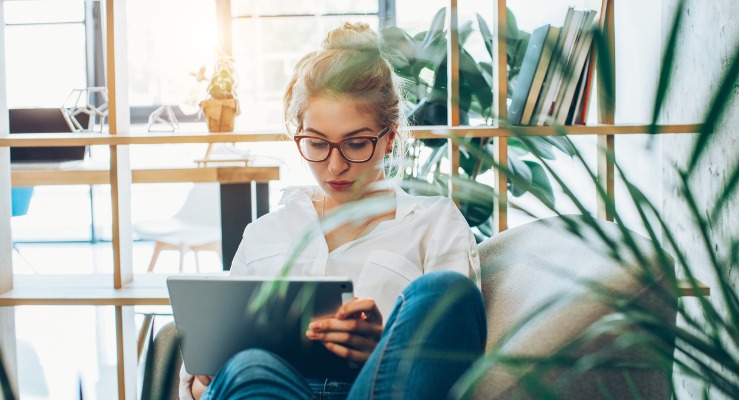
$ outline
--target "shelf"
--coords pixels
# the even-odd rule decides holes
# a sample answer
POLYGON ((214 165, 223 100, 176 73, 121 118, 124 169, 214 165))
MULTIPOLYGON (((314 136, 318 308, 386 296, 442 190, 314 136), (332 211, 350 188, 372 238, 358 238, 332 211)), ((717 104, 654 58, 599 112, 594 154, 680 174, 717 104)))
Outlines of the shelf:
POLYGON ((102 133, 38 133, 16 134, 0 137, 0 147, 29 147, 98 145, 123 145, 146 144, 175 144, 198 143, 264 142, 287 141, 287 136, 283 133, 275 131, 260 133, 195 133, 138 133, 113 135, 102 133))
POLYGON ((169 305, 169 298, 166 286, 166 274, 136 275, 133 283, 127 285, 120 289, 113 289, 113 275, 93 274, 89 275, 18 275, 14 277, 14 288, 0 295, 0 306, 43 305, 102 305, 123 306, 146 305, 169 305))
MULTIPOLYGON (((19 275, 14 278, 14 288, 7 292, 0 294, 0 306, 45 305, 83 305, 102 306, 169 305, 169 298, 166 286, 166 279, 169 274, 154 274, 136 275, 133 283, 127 285, 120 289, 113 289, 113 275, 97 275, 19 275)), ((679 284, 681 296, 694 296, 689 282, 681 280, 679 284)), ((709 296, 710 288, 698 281, 702 296, 709 296)))
MULTIPOLYGON (((697 297, 693 289, 689 280, 680 279, 678 282, 678 287, 680 296, 685 297, 697 297)), ((699 281, 695 281, 696 284, 699 290, 699 295, 704 296, 710 296, 710 287, 703 283, 699 281)))
MULTIPOLYGON (((227 167, 203 167, 181 168, 148 169, 132 170, 132 183, 163 183, 186 182, 218 182, 222 183, 265 182, 279 179, 280 168, 276 166, 255 166, 239 167, 231 166, 227 167)), ((110 184, 110 171, 106 169, 90 169, 82 167, 71 169, 12 169, 11 174, 12 185, 17 187, 41 185, 106 184, 110 184)))
MULTIPOLYGON (((160 144, 262 142, 288 141, 288 135, 278 131, 265 131, 246 133, 220 133, 216 134, 206 133, 138 133, 113 135, 96 133, 68 133, 16 134, 0 137, 0 147, 29 147, 99 145, 145 145, 160 144)), ((558 128, 551 126, 523 126, 501 127, 491 126, 431 127, 419 126, 410 128, 412 135, 417 138, 437 138, 441 135, 453 135, 479 137, 508 137, 515 136, 511 131, 528 136, 551 136, 559 134, 558 128)), ((571 135, 648 134, 651 125, 574 125, 562 127, 571 135)), ((677 134, 696 133, 702 129, 700 124, 684 124, 682 125, 661 125, 657 127, 658 133, 673 133, 677 134)))
MULTIPOLYGON (((487 126, 469 127, 465 126, 441 128, 437 127, 412 127, 413 137, 426 139, 431 138, 437 138, 441 135, 456 135, 466 137, 512 137, 517 135, 530 136, 555 136, 560 134, 560 129, 564 129, 568 135, 603 135, 626 134, 649 134, 651 125, 573 125, 564 127, 542 126, 521 126, 501 127, 487 126)), ((698 133, 701 129, 701 124, 683 124, 681 125, 661 125, 657 127, 657 132, 663 134, 671 133, 680 134, 698 133)))

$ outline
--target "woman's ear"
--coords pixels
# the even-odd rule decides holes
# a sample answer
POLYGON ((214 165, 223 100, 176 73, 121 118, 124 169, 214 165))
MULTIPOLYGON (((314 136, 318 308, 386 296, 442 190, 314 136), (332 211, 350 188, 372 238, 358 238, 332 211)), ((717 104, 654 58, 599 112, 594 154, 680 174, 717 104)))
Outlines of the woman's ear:
POLYGON ((392 152, 396 136, 396 130, 398 125, 396 123, 390 132, 389 131, 388 137, 389 139, 385 149, 385 154, 388 155, 392 152))

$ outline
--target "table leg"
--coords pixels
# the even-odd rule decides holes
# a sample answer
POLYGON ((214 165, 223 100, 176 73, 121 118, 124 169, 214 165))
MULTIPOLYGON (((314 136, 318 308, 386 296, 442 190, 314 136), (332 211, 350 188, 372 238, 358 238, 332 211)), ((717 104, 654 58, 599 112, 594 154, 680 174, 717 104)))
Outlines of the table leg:
POLYGON ((230 270, 231 264, 237 249, 241 241, 243 232, 245 228, 252 220, 251 182, 247 183, 231 184, 220 184, 221 219, 223 270, 230 270))

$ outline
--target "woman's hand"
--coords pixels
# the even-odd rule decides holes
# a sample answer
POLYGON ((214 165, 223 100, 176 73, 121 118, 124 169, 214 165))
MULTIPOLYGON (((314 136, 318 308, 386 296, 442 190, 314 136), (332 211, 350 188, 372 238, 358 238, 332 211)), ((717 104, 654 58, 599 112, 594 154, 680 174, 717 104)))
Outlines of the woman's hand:
POLYGON ((214 376, 199 375, 195 375, 191 388, 191 392, 194 399, 198 400, 203 394, 212 380, 214 376))
POLYGON ((330 351, 341 357, 360 362, 365 362, 379 341, 383 329, 382 316, 373 299, 355 299, 340 307, 334 317, 317 320, 310 323, 306 335, 309 339, 320 341, 330 351))

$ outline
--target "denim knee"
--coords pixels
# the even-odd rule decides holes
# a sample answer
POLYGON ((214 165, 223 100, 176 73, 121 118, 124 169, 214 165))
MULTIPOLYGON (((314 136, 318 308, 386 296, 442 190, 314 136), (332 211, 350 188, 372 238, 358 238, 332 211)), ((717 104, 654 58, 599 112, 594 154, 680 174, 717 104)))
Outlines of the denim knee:
POLYGON ((417 310, 430 310, 443 305, 447 312, 446 318, 466 318, 472 329, 479 333, 484 342, 487 332, 486 313, 482 293, 475 283, 465 275, 452 271, 435 271, 423 275, 415 280, 403 291, 402 295, 406 302, 413 303, 417 310))
POLYGON ((466 276, 460 273, 452 271, 435 271, 423 275, 412 282, 403 292, 406 297, 417 294, 439 294, 453 289, 462 293, 461 299, 463 298, 474 303, 480 298, 480 304, 482 307, 482 296, 478 288, 473 281, 466 276))
POLYGON ((224 372, 231 375, 237 373, 248 371, 251 373, 262 370, 272 370, 279 368, 285 364, 283 360, 271 352, 260 349, 246 349, 231 357, 223 367, 224 372))

